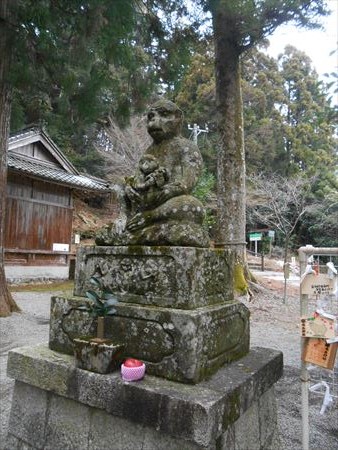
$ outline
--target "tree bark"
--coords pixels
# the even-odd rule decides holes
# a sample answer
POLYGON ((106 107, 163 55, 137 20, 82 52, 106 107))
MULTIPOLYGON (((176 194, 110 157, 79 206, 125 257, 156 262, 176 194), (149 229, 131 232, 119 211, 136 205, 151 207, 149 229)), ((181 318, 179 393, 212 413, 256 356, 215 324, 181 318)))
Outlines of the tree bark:
POLYGON ((1 54, 0 63, 0 317, 9 316, 14 311, 20 311, 12 297, 7 285, 4 267, 5 224, 5 217, 7 182, 7 153, 10 124, 11 94, 11 87, 9 79, 9 74, 10 62, 12 51, 12 38, 13 34, 9 25, 11 22, 12 16, 11 12, 17 1, 3 0, 0 3, 0 56, 1 54))
POLYGON ((236 22, 228 11, 221 7, 214 11, 213 22, 215 41, 216 98, 217 117, 220 139, 218 151, 218 226, 217 245, 233 248, 241 260, 245 260, 245 250, 246 246, 245 237, 245 160, 243 130, 243 111, 241 93, 240 60, 240 50, 236 40, 236 22))

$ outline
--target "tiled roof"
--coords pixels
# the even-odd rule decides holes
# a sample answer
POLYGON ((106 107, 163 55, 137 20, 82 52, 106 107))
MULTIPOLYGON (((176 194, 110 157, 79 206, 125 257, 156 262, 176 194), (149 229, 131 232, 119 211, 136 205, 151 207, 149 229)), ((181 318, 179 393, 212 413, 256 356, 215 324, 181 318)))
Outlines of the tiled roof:
POLYGON ((9 150, 20 152, 16 150, 22 146, 36 142, 40 142, 43 146, 47 152, 51 154, 66 171, 74 174, 79 175, 78 171, 73 165, 65 156, 45 131, 37 127, 32 127, 34 128, 29 128, 16 133, 10 136, 8 141, 9 145, 9 150))
POLYGON ((77 175, 52 167, 40 162, 9 151, 8 154, 8 168, 21 173, 25 173, 44 180, 52 180, 57 183, 69 186, 71 187, 100 192, 108 192, 110 191, 108 183, 102 180, 95 179, 81 174, 77 175))
POLYGON ((33 127, 31 128, 25 129, 10 136, 8 140, 9 143, 14 143, 26 137, 36 135, 42 132, 41 131, 38 127, 33 127))

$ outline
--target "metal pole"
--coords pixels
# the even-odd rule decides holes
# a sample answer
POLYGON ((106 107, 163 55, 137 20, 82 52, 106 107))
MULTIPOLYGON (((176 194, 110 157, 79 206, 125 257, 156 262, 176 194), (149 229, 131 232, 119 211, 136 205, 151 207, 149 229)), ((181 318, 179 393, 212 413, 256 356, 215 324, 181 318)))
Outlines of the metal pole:
POLYGON ((193 129, 193 140, 196 145, 197 145, 198 141, 198 134, 199 128, 197 124, 195 123, 194 122, 193 129))
MULTIPOLYGON (((302 446, 303 450, 309 450, 309 383, 310 379, 306 363, 302 361, 301 364, 301 382, 302 390, 301 388, 302 400, 302 446)), ((305 271, 309 256, 313 255, 338 256, 338 247, 324 248, 308 245, 298 249, 300 268, 300 275, 302 275, 305 271)), ((300 288, 300 315, 308 315, 308 295, 302 294, 301 285, 300 288)), ((301 351, 303 356, 303 352, 306 338, 301 337, 301 351)))
POLYGON ((192 138, 195 144, 197 145, 198 141, 198 138, 199 134, 204 133, 208 133, 209 131, 207 124, 205 125, 205 129, 201 129, 195 122, 192 127, 188 123, 188 129, 191 130, 192 130, 192 138))
MULTIPOLYGON (((322 247, 314 247, 310 245, 309 245, 301 247, 298 251, 300 256, 300 253, 305 254, 305 256, 310 255, 308 256, 315 255, 328 255, 326 256, 332 255, 336 256, 338 253, 338 247, 320 248, 322 247)), ((305 265, 307 261, 307 257, 305 260, 305 265)))
MULTIPOLYGON (((301 405, 302 427, 302 446, 303 450, 309 450, 309 396, 308 392, 310 379, 309 376, 306 363, 301 359, 301 373, 300 377, 301 383, 301 405)), ((300 285, 300 315, 302 316, 307 314, 308 306, 308 296, 302 293, 300 285)), ((306 253, 302 250, 305 248, 299 248, 300 277, 304 273, 307 263, 307 251, 306 253)), ((301 356, 303 355, 305 338, 301 337, 301 356)))

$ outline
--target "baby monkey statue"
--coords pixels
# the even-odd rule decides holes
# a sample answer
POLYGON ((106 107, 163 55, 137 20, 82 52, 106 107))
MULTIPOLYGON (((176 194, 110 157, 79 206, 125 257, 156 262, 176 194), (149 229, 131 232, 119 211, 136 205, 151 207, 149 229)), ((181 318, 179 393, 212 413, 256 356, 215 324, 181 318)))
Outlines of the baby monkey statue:
POLYGON ((144 154, 139 161, 139 171, 141 175, 140 177, 131 177, 126 180, 125 194, 132 204, 136 205, 135 211, 146 208, 151 206, 156 197, 157 188, 161 188, 169 180, 168 172, 164 167, 160 167, 155 157, 154 156, 144 154))
POLYGON ((209 247, 209 236, 202 226, 204 215, 204 208, 200 201, 191 195, 201 173, 202 167, 202 157, 196 144, 180 135, 184 113, 172 102, 167 100, 159 100, 149 110, 147 116, 147 129, 153 141, 140 160, 138 167, 134 176, 126 179, 126 183, 123 189, 122 203, 126 220, 125 225, 121 227, 121 219, 117 221, 99 232, 95 240, 98 245, 161 245, 178 246, 209 247))

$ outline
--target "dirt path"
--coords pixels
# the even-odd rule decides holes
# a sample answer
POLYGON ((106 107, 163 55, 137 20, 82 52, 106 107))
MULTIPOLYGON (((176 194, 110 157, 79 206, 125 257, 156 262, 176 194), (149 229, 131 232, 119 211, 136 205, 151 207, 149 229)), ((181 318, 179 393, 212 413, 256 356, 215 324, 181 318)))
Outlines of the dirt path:
POLYGON ((294 285, 287 285, 287 297, 285 305, 283 302, 284 285, 283 281, 272 280, 264 278, 262 274, 256 273, 255 274, 262 288, 258 293, 253 292, 253 296, 249 299, 247 297, 239 299, 249 308, 251 315, 250 325, 251 333, 251 346, 268 347, 283 351, 284 356, 284 364, 296 367, 300 366, 300 340, 298 320, 299 316, 299 288, 294 285))

